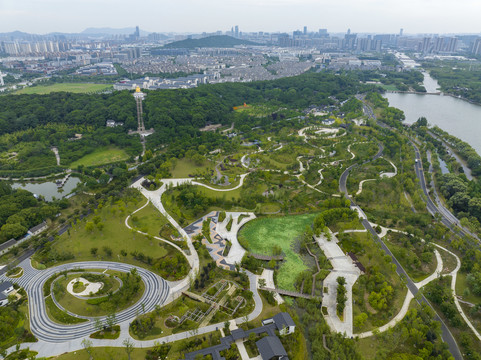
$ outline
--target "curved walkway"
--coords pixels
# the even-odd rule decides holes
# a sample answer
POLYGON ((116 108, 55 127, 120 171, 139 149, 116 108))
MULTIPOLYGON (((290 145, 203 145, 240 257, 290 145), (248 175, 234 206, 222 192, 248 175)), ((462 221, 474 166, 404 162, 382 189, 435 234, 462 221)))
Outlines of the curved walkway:
POLYGON ((47 315, 46 306, 43 294, 43 287, 47 280, 52 276, 64 270, 87 269, 94 269, 103 268, 126 272, 136 269, 145 285, 145 290, 140 300, 133 306, 117 314, 116 317, 119 324, 128 323, 136 317, 139 313, 153 311, 157 305, 163 305, 169 294, 169 287, 166 281, 157 275, 143 268, 127 264, 122 263, 98 261, 90 261, 65 264, 42 271, 32 278, 26 288, 27 293, 29 297, 29 305, 30 325, 32 333, 41 341, 57 343, 58 342, 67 342, 90 334, 95 331, 94 323, 91 321, 73 325, 64 325, 58 324, 50 319, 47 315))
POLYGON ((478 339, 481 341, 481 335, 468 318, 465 314, 462 308, 458 298, 456 295, 456 280, 457 274, 461 266, 461 262, 458 256, 452 252, 445 248, 437 244, 432 243, 437 247, 445 251, 455 257, 457 262, 456 268, 449 274, 452 278, 451 285, 451 289, 453 293, 454 301, 457 309, 462 317, 478 339))
MULTIPOLYGON (((378 333, 384 332, 395 326, 399 322, 404 318, 408 311, 410 303, 414 296, 411 291, 408 290, 404 301, 401 310, 397 313, 395 317, 386 324, 374 330, 352 335, 362 338, 373 336, 375 332, 378 333)), ((437 265, 436 269, 430 276, 423 280, 415 284, 419 289, 439 277, 443 268, 443 264, 442 257, 436 249, 435 253, 437 261, 437 265)))
POLYGON ((387 161, 391 164, 394 169, 394 172, 385 172, 380 174, 381 179, 383 177, 391 178, 397 175, 398 171, 397 168, 394 163, 393 164, 390 160, 386 159, 383 156, 383 159, 387 161))
POLYGON ((370 181, 374 181, 378 179, 365 179, 367 180, 362 180, 359 184, 359 189, 356 193, 356 195, 362 194, 361 193, 363 189, 363 185, 364 183, 370 181))

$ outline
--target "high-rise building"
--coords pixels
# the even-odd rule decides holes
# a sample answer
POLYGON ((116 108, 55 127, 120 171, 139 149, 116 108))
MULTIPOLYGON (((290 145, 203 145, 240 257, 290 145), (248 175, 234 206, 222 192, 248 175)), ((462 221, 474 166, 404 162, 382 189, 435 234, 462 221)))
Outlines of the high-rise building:
POLYGON ((319 29, 319 36, 324 37, 330 36, 329 35, 327 29, 319 29))
POLYGON ((307 26, 304 26, 303 30, 303 34, 306 35, 307 35, 307 26))
POLYGON ((448 38, 448 41, 446 45, 446 49, 445 50, 452 53, 456 52, 457 47, 457 43, 458 39, 455 37, 450 37, 452 38, 448 38))
POLYGON ((473 43, 473 45, 471 49, 471 52, 475 55, 481 55, 481 38, 477 38, 473 43))
POLYGON ((237 24, 235 27, 235 37, 238 38, 239 36, 239 27, 237 24))
POLYGON ((136 39, 139 39, 140 37, 140 33, 139 26, 136 26, 135 35, 136 39))
POLYGON ((401 28, 399 34, 399 36, 403 36, 403 28, 401 28))

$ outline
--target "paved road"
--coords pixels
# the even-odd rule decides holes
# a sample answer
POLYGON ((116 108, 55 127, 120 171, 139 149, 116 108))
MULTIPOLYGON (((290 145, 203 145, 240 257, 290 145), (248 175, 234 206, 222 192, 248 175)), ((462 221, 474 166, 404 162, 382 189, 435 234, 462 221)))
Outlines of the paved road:
POLYGON ((460 235, 464 236, 468 235, 480 241, 477 235, 476 235, 461 225, 459 220, 445 207, 437 197, 437 194, 435 190, 435 195, 437 199, 437 205, 433 202, 427 189, 426 183, 423 170, 422 160, 419 149, 415 143, 411 139, 411 144, 415 150, 415 154, 417 161, 415 164, 415 168, 416 174, 420 182, 422 190, 426 197, 425 201, 428 210, 431 215, 436 216, 437 212, 441 217, 441 222, 455 233, 459 231, 460 235))
MULTIPOLYGON (((345 194, 347 198, 351 201, 351 207, 356 209, 360 214, 362 218, 362 223, 366 230, 370 232, 375 240, 379 243, 383 251, 390 256, 396 267, 396 271, 401 278, 405 279, 409 291, 415 296, 418 294, 419 290, 402 266, 396 258, 375 231, 367 219, 367 217, 360 207, 355 203, 349 195, 347 189, 347 180, 350 171, 356 164, 352 165, 344 171, 340 178, 339 188, 341 192, 345 194)), ((454 338, 449 329, 436 312, 424 295, 421 295, 420 302, 426 303, 435 313, 435 319, 441 323, 442 333, 442 338, 449 345, 449 350, 456 360, 462 360, 463 358, 458 346, 454 338)), ((376 159, 382 155, 383 148, 380 143, 380 150, 372 160, 376 159)), ((419 171, 417 167, 415 171, 419 171)))
POLYGON ((69 341, 86 336, 95 331, 94 323, 91 321, 73 325, 61 325, 54 322, 47 316, 43 288, 46 281, 53 275, 64 270, 75 269, 97 269, 102 268, 125 272, 128 272, 135 268, 145 284, 145 290, 140 300, 133 306, 116 314, 118 324, 129 323, 140 313, 153 311, 156 305, 163 305, 169 294, 170 289, 167 282, 154 273, 142 268, 122 263, 98 261, 89 261, 66 264, 40 271, 33 269, 26 264, 22 264, 26 273, 18 281, 19 285, 24 286, 29 297, 29 305, 30 325, 32 333, 41 341, 52 342, 56 343, 69 341))

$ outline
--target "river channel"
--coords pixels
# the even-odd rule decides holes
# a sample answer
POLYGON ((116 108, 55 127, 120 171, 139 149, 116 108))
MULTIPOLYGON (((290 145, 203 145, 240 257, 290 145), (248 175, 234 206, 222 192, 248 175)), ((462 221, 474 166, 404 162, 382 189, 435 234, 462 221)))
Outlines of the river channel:
MULTIPOLYGON (((383 96, 388 99, 390 106, 396 107, 404 111, 406 118, 405 122, 409 124, 415 122, 418 118, 423 116, 427 118, 429 124, 435 125, 468 143, 481 155, 481 106, 475 105, 463 100, 449 96, 441 95, 404 94, 396 93, 387 93, 383 96)), ((439 92, 437 81, 430 77, 429 74, 425 73, 424 85, 428 92, 439 92)))

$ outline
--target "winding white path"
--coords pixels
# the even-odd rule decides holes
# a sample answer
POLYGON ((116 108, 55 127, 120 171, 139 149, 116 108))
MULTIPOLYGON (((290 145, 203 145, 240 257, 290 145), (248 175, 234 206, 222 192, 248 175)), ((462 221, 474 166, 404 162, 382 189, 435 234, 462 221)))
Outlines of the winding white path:
POLYGON ((394 172, 385 172, 380 174, 381 179, 383 177, 391 178, 397 175, 398 171, 397 168, 394 163, 393 164, 390 160, 386 159, 383 156, 383 159, 387 161, 391 164, 394 169, 394 172))
POLYGON ((458 298, 456 295, 456 280, 457 274, 461 266, 461 262, 458 256, 449 250, 437 244, 432 243, 437 247, 445 251, 455 257, 457 262, 456 268, 449 274, 452 278, 451 285, 451 289, 453 294, 455 305, 458 311, 468 326, 473 332, 477 338, 481 341, 481 335, 471 322, 464 312, 462 308, 458 298))
MULTIPOLYGON (((407 294, 404 301, 401 309, 396 316, 392 319, 386 324, 374 330, 352 335, 356 337, 363 338, 369 337, 374 335, 374 332, 379 333, 384 332, 388 330, 393 327, 403 319, 408 312, 410 303, 414 296, 411 291, 407 290, 407 294)), ((430 282, 438 278, 442 271, 443 267, 443 263, 442 258, 438 251, 434 250, 437 261, 437 268, 430 276, 423 280, 414 284, 419 288, 421 288, 430 282)))
POLYGON ((363 185, 364 183, 370 181, 374 181, 378 179, 365 179, 367 180, 362 180, 359 184, 359 189, 356 193, 356 195, 357 195, 361 194, 363 189, 363 185))

